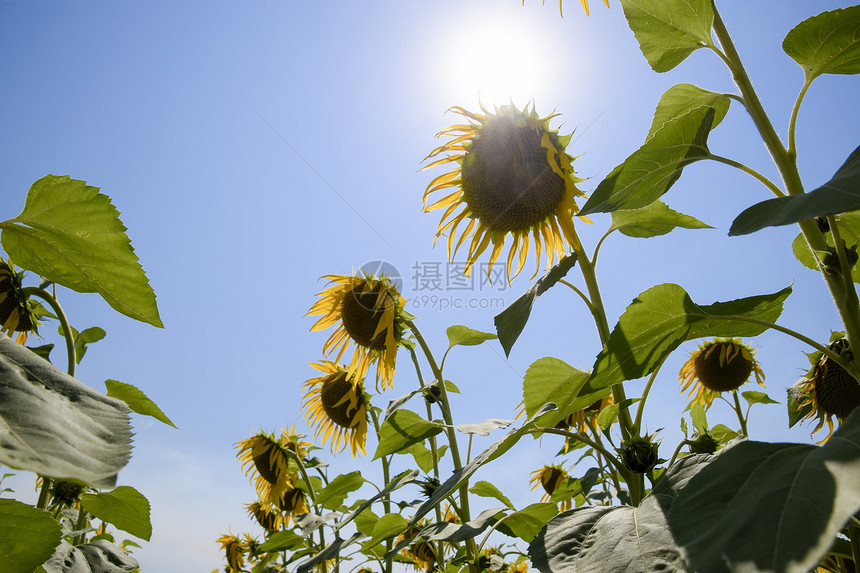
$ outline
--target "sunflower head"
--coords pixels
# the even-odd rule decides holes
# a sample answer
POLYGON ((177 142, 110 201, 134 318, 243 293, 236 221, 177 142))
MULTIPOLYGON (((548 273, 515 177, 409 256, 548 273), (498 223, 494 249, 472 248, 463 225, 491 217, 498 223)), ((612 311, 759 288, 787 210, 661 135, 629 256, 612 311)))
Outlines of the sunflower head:
POLYGON ((438 227, 437 237, 447 233, 448 256, 451 260, 465 240, 472 236, 464 269, 467 276, 478 257, 492 244, 487 274, 501 255, 507 235, 512 241, 506 264, 509 281, 521 271, 528 253, 530 237, 535 243, 538 271, 542 250, 546 251, 547 269, 568 250, 581 248, 572 223, 577 209, 575 196, 586 196, 575 185, 582 180, 576 177, 572 166, 573 158, 565 152, 571 136, 562 136, 548 126, 555 113, 543 118, 527 106, 521 110, 512 104, 479 115, 456 106, 450 110, 467 118, 469 123, 450 126, 437 135, 450 136, 450 140, 430 153, 427 159, 447 154, 424 167, 425 169, 452 162, 456 168, 431 180, 424 194, 424 210, 445 209, 438 227), (457 238, 457 229, 465 222, 465 226, 457 238), (516 258, 515 272, 510 273, 516 258))
POLYGON ((231 534, 224 534, 217 540, 225 554, 228 565, 227 570, 231 573, 240 573, 244 564, 244 552, 245 548, 239 538, 231 534))
POLYGON ((246 505, 247 511, 257 522, 262 528, 268 531, 274 531, 279 530, 284 524, 283 515, 276 510, 271 504, 258 502, 254 502, 246 505))
POLYGON ((17 332, 16 341, 22 344, 26 341, 29 332, 37 332, 38 318, 33 302, 21 292, 22 286, 23 272, 16 271, 12 265, 0 259, 0 331, 11 337, 13 332, 17 332))
MULTIPOLYGON (((570 475, 559 465, 545 465, 544 467, 534 471, 531 475, 530 484, 532 484, 532 491, 541 485, 545 493, 540 500, 545 503, 551 501, 553 495, 570 475)), ((559 503, 561 512, 571 508, 572 501, 568 498, 559 503)))
POLYGON ((737 339, 718 339, 700 345, 681 369, 679 376, 682 386, 682 392, 691 387, 690 396, 696 402, 707 408, 711 405, 715 397, 721 392, 736 390, 754 374, 758 383, 764 387, 764 374, 754 357, 754 351, 748 346, 737 339))
POLYGON ((289 523, 290 517, 294 517, 300 514, 307 513, 308 509, 305 499, 305 495, 304 491, 298 488, 289 488, 276 500, 275 504, 280 511, 286 516, 285 523, 289 523))
POLYGON ((251 475, 257 493, 261 500, 272 503, 279 498, 286 489, 293 487, 295 480, 295 474, 290 472, 289 461, 289 455, 280 442, 271 435, 261 431, 247 439, 235 444, 238 450, 237 457, 242 463, 242 467, 246 475, 251 475))
POLYGON ((303 407, 308 425, 317 427, 313 436, 318 439, 322 434, 322 445, 331 439, 331 452, 336 453, 342 451, 349 444, 354 458, 358 452, 366 453, 365 446, 367 431, 367 414, 363 384, 354 374, 350 374, 348 369, 328 361, 322 361, 310 365, 321 372, 322 376, 310 379, 304 385, 303 407))
POLYGON ((387 277, 375 277, 369 273, 359 276, 331 275, 324 277, 330 280, 330 286, 317 295, 321 298, 309 309, 308 316, 321 315, 311 330, 321 330, 334 325, 339 325, 324 345, 324 354, 328 356, 337 350, 335 361, 339 362, 351 345, 355 347, 349 363, 349 374, 364 378, 372 361, 377 363, 377 387, 381 378, 383 386, 392 387, 397 348, 402 337, 407 315, 404 310, 406 301, 387 277))
POLYGON ((656 466, 659 461, 659 442, 654 434, 634 437, 630 439, 622 441, 619 451, 621 460, 625 467, 633 472, 644 474, 650 471, 656 466))
POLYGON ((408 529, 397 537, 398 543, 408 540, 414 541, 409 547, 401 551, 401 555, 410 561, 415 569, 420 571, 423 570, 429 573, 435 570, 436 556, 432 545, 427 541, 422 538, 417 539, 419 533, 423 527, 427 524, 426 520, 420 520, 418 524, 408 529))
POLYGON ((51 504, 56 506, 61 505, 67 507, 71 506, 77 502, 81 494, 85 491, 85 487, 79 483, 68 481, 56 481, 51 489, 51 493, 53 497, 51 504))
MULTIPOLYGON (((816 433, 827 423, 829 431, 822 443, 830 437, 834 429, 833 420, 834 416, 841 422, 855 409, 860 405, 860 384, 846 369, 829 357, 816 354, 817 361, 804 379, 794 386, 798 396, 797 400, 799 409, 806 412, 802 419, 818 418, 818 423, 812 433, 816 433)), ((830 344, 829 349, 849 360, 853 359, 852 354, 848 347, 848 341, 844 338, 838 338, 830 344)))

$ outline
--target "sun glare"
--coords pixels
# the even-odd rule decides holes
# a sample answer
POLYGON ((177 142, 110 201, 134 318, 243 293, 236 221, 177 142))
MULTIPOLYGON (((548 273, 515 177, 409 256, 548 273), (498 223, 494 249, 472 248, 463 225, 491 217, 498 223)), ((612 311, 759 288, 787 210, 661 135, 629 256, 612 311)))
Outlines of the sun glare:
POLYGON ((520 105, 532 100, 547 88, 551 77, 549 64, 552 60, 548 44, 535 27, 527 25, 527 20, 501 16, 493 18, 482 17, 465 27, 458 26, 456 34, 447 38, 445 54, 439 61, 441 67, 439 73, 446 98, 456 102, 471 101, 477 95, 485 106, 508 104, 512 100, 520 105))

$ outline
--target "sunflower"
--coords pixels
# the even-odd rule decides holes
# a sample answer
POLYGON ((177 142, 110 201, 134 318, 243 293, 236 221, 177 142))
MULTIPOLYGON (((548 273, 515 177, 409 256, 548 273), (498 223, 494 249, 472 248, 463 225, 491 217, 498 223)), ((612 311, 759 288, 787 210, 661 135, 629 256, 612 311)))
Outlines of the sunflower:
POLYGON ((322 297, 312 305, 307 315, 322 315, 312 327, 312 331, 324 329, 336 324, 341 323, 324 345, 324 353, 327 358, 336 349, 335 361, 339 363, 352 342, 356 347, 349 362, 348 373, 357 380, 364 378, 371 363, 377 361, 377 389, 381 377, 383 386, 393 387, 393 378, 397 348, 400 341, 407 316, 404 311, 406 301, 387 277, 376 277, 368 273, 361 276, 331 275, 323 277, 330 280, 331 285, 317 296, 322 297))
POLYGON ((367 412, 364 400, 363 382, 349 373, 348 369, 328 361, 309 364, 324 375, 307 380, 304 385, 303 408, 308 425, 317 426, 313 437, 317 438, 322 434, 322 445, 331 439, 331 453, 340 453, 349 443, 353 458, 360 452, 366 454, 365 445, 367 434, 367 412))
MULTIPOLYGON (((860 405, 860 385, 854 377, 839 364, 827 356, 821 356, 818 361, 801 381, 793 387, 797 394, 798 410, 807 412, 801 419, 818 418, 818 423, 811 434, 819 432, 826 421, 829 430, 827 435, 820 443, 826 442, 834 431, 833 418, 841 422, 855 409, 860 405)), ((842 338, 831 343, 829 348, 841 356, 851 357, 847 339, 842 338)))
POLYGON ((435 570, 436 559, 436 555, 431 543, 423 539, 415 539, 422 528, 427 525, 427 520, 422 519, 417 524, 398 536, 397 541, 399 543, 408 540, 415 540, 410 547, 402 550, 400 554, 411 562, 413 567, 417 570, 423 570, 429 573, 435 570))
POLYGON ((289 488, 276 500, 275 504, 279 510, 284 514, 284 524, 288 525, 291 519, 301 514, 308 513, 308 508, 305 499, 305 492, 298 488, 289 488))
MULTIPOLYGON (((589 15, 589 0, 580 0, 580 3, 584 11, 587 16, 589 15)), ((559 11, 561 16, 563 17, 563 13, 562 4, 563 0, 559 0, 559 11)), ((608 9, 609 7, 609 0, 602 0, 608 9)), ((542 0, 542 4, 545 4, 545 0, 542 0)), ((523 0, 523 5, 525 4, 525 0, 523 0)))
POLYGON ((231 573, 240 573, 244 564, 244 547, 241 541, 235 536, 231 534, 224 534, 217 541, 221 546, 228 564, 227 570, 231 573))
POLYGON ((451 140, 433 150, 424 161, 443 153, 447 155, 426 165, 425 169, 448 163, 457 163, 456 169, 432 179, 424 194, 424 212, 445 208, 435 238, 447 233, 447 254, 451 261, 467 237, 472 236, 464 271, 468 277, 472 266, 492 242, 492 248, 487 271, 489 276, 495 262, 500 258, 508 234, 513 240, 507 255, 507 274, 510 281, 521 271, 528 255, 530 235, 534 241, 537 258, 536 275, 540 268, 541 251, 546 251, 547 269, 570 249, 582 249, 573 226, 573 216, 577 211, 575 196, 586 196, 574 185, 582 180, 575 176, 572 166, 573 158, 565 152, 571 135, 561 136, 548 126, 555 114, 542 118, 528 104, 522 111, 512 104, 497 108, 493 114, 482 107, 483 114, 470 112, 459 106, 449 109, 470 120, 468 124, 453 125, 441 131, 437 136, 452 136, 451 140), (431 194, 455 187, 453 192, 428 204, 431 194), (467 220, 466 224, 455 244, 458 227, 467 220), (511 272, 515 258, 517 262, 513 276, 511 272))
POLYGON ((715 397, 722 392, 734 391, 747 381, 753 373, 757 382, 764 387, 764 374, 754 356, 754 351, 737 339, 717 339, 701 344, 697 350, 691 354, 689 359, 683 366, 679 374, 682 393, 692 386, 689 395, 693 400, 691 404, 697 402, 706 408, 710 407, 715 397))
POLYGON ((283 515, 276 510, 270 503, 262 503, 258 501, 246 505, 247 511, 257 522, 261 527, 267 531, 279 531, 284 524, 283 515))
MULTIPOLYGON (((543 487, 545 493, 540 501, 546 503, 551 501, 552 496, 569 476, 567 472, 559 465, 545 465, 544 467, 534 471, 529 483, 532 484, 532 490, 536 489, 539 485, 543 487)), ((572 504, 571 499, 567 498, 559 502, 559 507, 560 511, 565 511, 571 508, 572 504)))
POLYGON ((23 273, 19 273, 9 264, 0 258, 0 331, 11 337, 13 332, 18 332, 16 341, 22 344, 26 341, 29 332, 36 332, 38 321, 28 297, 21 293, 23 273))
POLYGON ((295 475, 290 472, 289 463, 289 455, 284 449, 281 443, 272 436, 261 431, 251 437, 236 444, 238 450, 237 457, 242 463, 242 468, 246 475, 253 474, 253 481, 257 493, 261 500, 274 504, 286 491, 295 485, 295 475))

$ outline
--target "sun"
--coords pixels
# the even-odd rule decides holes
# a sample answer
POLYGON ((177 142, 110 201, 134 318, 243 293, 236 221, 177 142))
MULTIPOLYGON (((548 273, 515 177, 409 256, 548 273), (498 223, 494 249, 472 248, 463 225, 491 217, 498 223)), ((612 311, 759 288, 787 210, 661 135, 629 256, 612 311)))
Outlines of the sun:
MULTIPOLYGON (((478 97, 484 106, 504 105, 513 101, 523 105, 548 89, 553 77, 551 65, 556 59, 546 38, 539 33, 539 26, 531 24, 524 11, 509 11, 496 14, 481 14, 473 12, 444 36, 444 40, 436 45, 439 83, 445 91, 446 101, 465 101, 478 97)), ((514 8, 521 8, 515 3, 514 8)))

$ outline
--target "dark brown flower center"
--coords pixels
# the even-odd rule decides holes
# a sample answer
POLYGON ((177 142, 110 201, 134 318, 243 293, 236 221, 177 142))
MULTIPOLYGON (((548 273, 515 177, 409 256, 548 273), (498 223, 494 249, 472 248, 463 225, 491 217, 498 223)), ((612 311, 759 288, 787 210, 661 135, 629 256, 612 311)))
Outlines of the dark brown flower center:
POLYGON ((282 512, 295 513, 304 507, 303 490, 297 489, 292 489, 285 492, 278 501, 278 507, 282 512))
POLYGON ((753 362, 744 356, 743 350, 736 343, 730 342, 715 342, 698 352, 694 359, 695 372, 696 376, 703 385, 710 390, 722 392, 735 390, 748 380, 753 368, 753 362), (725 357, 721 361, 721 355, 725 357))
POLYGON ((559 486, 564 476, 564 471, 559 468, 545 468, 541 475, 541 483, 545 491, 548 495, 552 495, 559 486))
POLYGON ((344 328, 352 339, 360 345, 373 350, 380 350, 384 348, 387 328, 376 334, 377 329, 385 311, 395 304, 394 298, 382 283, 378 283, 372 290, 364 290, 366 283, 360 283, 347 292, 343 299, 341 309, 341 316, 344 328), (384 294, 380 297, 384 289, 384 294))
POLYGON ((348 429, 352 427, 355 417, 358 412, 358 405, 351 406, 350 396, 357 392, 352 383, 347 377, 347 372, 339 372, 328 377, 323 384, 320 393, 320 399, 324 410, 330 420, 342 427, 348 429))
POLYGON ((852 411, 860 405, 860 386, 854 378, 841 366, 826 356, 820 363, 814 379, 814 388, 819 410, 829 415, 835 415, 842 419, 846 418, 852 411))
POLYGON ((280 449, 277 444, 266 439, 266 445, 264 450, 253 458, 254 464, 258 472, 265 480, 271 484, 276 484, 278 481, 278 469, 279 465, 277 462, 279 458, 285 458, 282 460, 284 467, 286 463, 285 455, 280 449))
POLYGON ((553 171, 547 159, 547 149, 541 145, 542 129, 530 127, 525 118, 507 115, 500 115, 492 119, 480 129, 464 158, 462 168, 462 183, 463 197, 473 214, 491 230, 503 232, 518 231, 532 229, 541 221, 554 212, 565 192, 565 181, 553 171))

